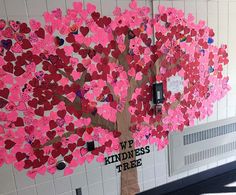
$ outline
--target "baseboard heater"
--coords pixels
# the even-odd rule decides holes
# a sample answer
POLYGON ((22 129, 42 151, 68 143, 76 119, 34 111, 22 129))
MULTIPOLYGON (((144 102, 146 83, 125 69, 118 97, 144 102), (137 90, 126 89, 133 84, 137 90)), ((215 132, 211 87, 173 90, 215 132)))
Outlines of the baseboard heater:
POLYGON ((208 123, 186 128, 183 132, 171 132, 169 135, 168 159, 169 165, 169 175, 172 176, 180 173, 186 171, 214 162, 224 159, 231 156, 236 155, 236 116, 231 118, 225 119, 208 123))

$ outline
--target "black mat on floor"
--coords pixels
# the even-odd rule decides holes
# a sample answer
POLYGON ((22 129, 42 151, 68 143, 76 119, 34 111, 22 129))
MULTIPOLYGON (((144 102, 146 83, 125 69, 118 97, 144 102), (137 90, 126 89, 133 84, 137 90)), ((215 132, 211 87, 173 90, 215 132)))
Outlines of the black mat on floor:
POLYGON ((199 173, 165 184, 149 190, 138 193, 137 195, 193 195, 210 194, 214 195, 218 193, 225 193, 225 195, 236 195, 236 185, 231 187, 225 186, 234 182, 236 183, 236 161, 234 161, 199 173))

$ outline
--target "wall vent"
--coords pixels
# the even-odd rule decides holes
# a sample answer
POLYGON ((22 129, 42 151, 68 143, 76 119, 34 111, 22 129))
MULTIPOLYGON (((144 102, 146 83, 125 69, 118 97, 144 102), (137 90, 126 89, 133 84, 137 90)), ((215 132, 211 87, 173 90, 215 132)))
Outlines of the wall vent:
POLYGON ((203 165, 223 159, 236 154, 236 117, 226 119, 204 124, 192 127, 185 128, 184 132, 171 132, 169 136, 170 143, 168 148, 169 156, 169 171, 170 175, 174 175, 195 168, 199 167, 203 165))
POLYGON ((183 139, 184 145, 190 144, 201 141, 205 140, 219 136, 226 134, 231 133, 236 131, 236 123, 232 123, 234 124, 225 125, 214 128, 213 128, 198 132, 189 134, 188 135, 184 135, 183 139))

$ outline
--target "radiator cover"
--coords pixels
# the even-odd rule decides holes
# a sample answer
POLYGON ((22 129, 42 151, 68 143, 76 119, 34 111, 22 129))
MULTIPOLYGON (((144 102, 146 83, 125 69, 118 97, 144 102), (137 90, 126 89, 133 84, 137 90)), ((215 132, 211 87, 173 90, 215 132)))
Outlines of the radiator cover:
POLYGON ((169 167, 169 174, 170 176, 202 166, 208 164, 212 162, 216 162, 220 160, 231 156, 236 154, 236 117, 226 119, 199 125, 192 127, 185 128, 184 132, 171 132, 169 135, 168 157, 169 167))

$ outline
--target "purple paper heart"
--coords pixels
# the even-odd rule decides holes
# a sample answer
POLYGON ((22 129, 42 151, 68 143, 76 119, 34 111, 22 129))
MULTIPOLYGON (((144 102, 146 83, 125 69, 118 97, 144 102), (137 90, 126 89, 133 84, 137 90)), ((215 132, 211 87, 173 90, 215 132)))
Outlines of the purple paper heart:
POLYGON ((9 50, 11 48, 12 44, 12 40, 8 39, 6 40, 1 40, 1 44, 4 49, 9 50))

